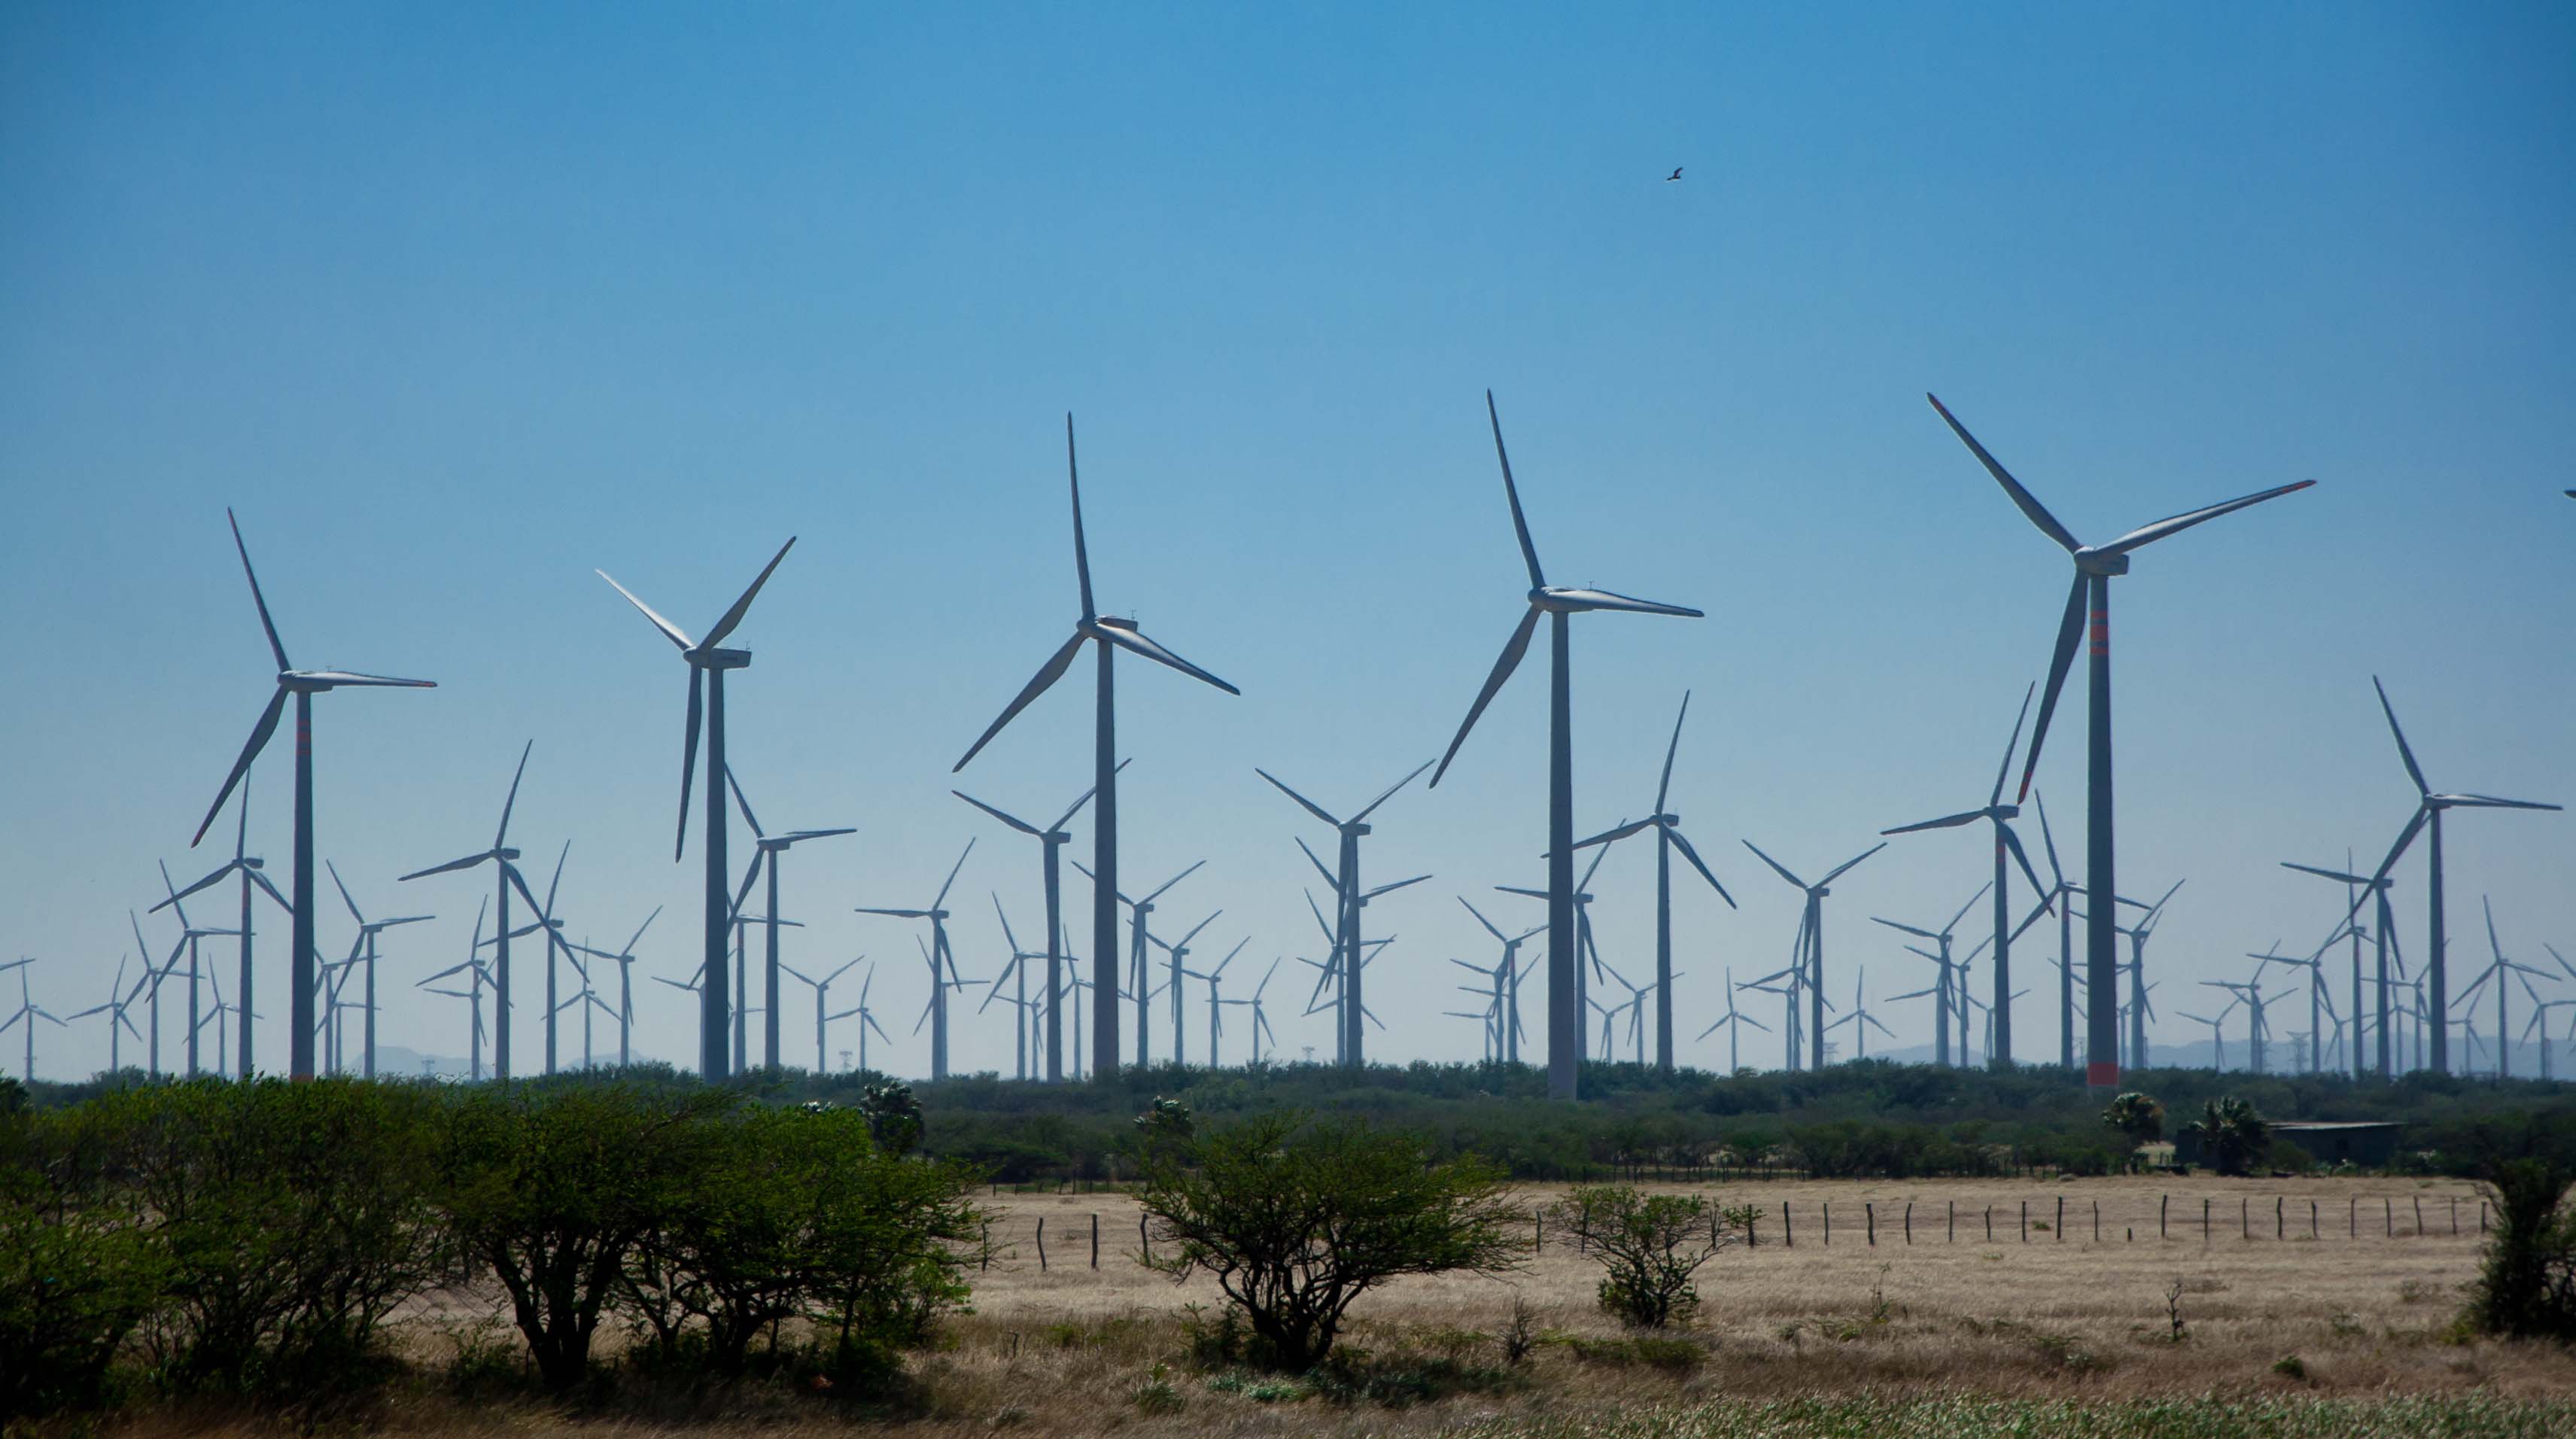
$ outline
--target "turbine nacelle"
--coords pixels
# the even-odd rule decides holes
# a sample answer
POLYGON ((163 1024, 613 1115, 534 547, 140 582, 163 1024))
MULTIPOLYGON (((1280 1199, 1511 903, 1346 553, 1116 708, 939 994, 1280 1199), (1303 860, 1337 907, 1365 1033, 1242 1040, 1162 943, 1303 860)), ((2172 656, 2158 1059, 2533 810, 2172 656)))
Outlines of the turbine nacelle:
POLYGON ((2126 575, 2131 570, 2129 553, 2108 551, 2087 545, 2073 551, 2072 557, 2078 571, 2085 574, 2112 577, 2126 575))
POLYGON ((736 670, 748 667, 752 659, 752 652, 742 649, 697 647, 681 652, 685 661, 694 667, 709 670, 736 670))

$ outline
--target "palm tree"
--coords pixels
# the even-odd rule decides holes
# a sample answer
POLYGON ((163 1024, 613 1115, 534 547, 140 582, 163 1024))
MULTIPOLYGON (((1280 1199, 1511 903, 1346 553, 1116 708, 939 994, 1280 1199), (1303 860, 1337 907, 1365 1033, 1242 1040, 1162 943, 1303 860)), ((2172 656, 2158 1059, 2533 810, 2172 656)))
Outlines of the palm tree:
POLYGON ((2250 1162, 2266 1150, 2270 1141, 2267 1124, 2248 1101, 2232 1096, 2206 1102, 2202 1117, 2185 1127, 2198 1141, 2207 1158, 2221 1176, 2246 1174, 2250 1162))
POLYGON ((2160 1141, 2163 1137, 2164 1112, 2160 1103, 2150 1096, 2139 1092, 2123 1092, 2101 1114, 2105 1125, 2127 1138, 2134 1152, 2138 1147, 2160 1141))

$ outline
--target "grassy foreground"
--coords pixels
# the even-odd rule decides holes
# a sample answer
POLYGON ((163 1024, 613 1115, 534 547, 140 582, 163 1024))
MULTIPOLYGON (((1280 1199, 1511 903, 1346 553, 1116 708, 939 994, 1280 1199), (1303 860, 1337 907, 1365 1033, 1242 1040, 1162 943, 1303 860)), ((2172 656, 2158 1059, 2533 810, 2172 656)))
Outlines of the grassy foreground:
POLYGON ((2280 1439, 2448 1439, 2452 1436, 2556 1436, 2576 1432, 2576 1402, 2516 1401, 2473 1395, 2375 1400, 2266 1398, 2239 1400, 2208 1398, 2115 1402, 1937 1399, 1847 1399, 1746 1403, 1723 1402, 1537 1418, 1500 1418, 1461 1424, 1445 1431, 1456 1439, 1735 1439, 1745 1436, 1810 1439, 1980 1439, 1984 1436, 2071 1436, 2075 1439, 2200 1439, 2221 1436, 2276 1436, 2280 1439))

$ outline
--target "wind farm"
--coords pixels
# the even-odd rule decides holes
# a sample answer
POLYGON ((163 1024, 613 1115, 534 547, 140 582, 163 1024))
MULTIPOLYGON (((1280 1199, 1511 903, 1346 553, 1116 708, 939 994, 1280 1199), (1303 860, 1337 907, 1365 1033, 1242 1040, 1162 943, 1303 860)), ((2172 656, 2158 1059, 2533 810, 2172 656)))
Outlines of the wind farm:
MULTIPOLYGON (((127 12, 38 1, 0 19, 0 304, 14 678, 0 794, 0 1351, 14 1313, 124 1327, 42 1373, 42 1429, 711 1427, 1440 1435, 2151 1430, 2416 1432, 2559 1432, 2576 1371, 2487 1263, 2565 1224, 2516 1197, 2576 1162, 2576 862, 2569 313, 2576 18, 2537 6, 2151 16, 2039 7, 1960 22, 1916 13, 1297 12, 344 10, 320 27, 233 1, 127 12), (1464 1215, 1449 1264, 1386 1256, 1355 1203, 1464 1215), (1285 1215, 1251 1260, 1207 1219, 1228 1185, 1285 1215), (314 1276, 409 1234, 385 1281, 314 1276), (139 1288, 56 1291, 132 1259, 139 1288)), ((0 1423, 35 1411, 33 1370, 0 1358, 0 1423)))

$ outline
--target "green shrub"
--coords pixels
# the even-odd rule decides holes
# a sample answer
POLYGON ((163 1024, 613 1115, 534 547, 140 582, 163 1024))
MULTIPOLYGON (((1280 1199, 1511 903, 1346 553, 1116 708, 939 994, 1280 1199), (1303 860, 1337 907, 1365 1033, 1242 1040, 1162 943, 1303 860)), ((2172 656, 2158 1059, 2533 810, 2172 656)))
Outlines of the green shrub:
POLYGON ((1253 1362, 1301 1373, 1328 1357, 1352 1303, 1370 1289, 1402 1274, 1495 1273, 1516 1267, 1526 1246, 1523 1216, 1507 1200, 1499 1171, 1472 1158, 1438 1162, 1427 1139, 1346 1122, 1307 1124, 1302 1116, 1271 1114, 1236 1125, 1163 1136, 1144 1151, 1138 1199, 1160 1231, 1149 1265, 1178 1282, 1201 1270, 1211 1274, 1260 1342, 1246 1351, 1253 1362))
POLYGON ((1581 1239, 1586 1252, 1607 1271, 1597 1290, 1600 1307, 1632 1325, 1651 1329, 1688 1321, 1700 1302, 1692 1276, 1732 1238, 1715 1221, 1708 1199, 1668 1194, 1645 1195, 1632 1186, 1577 1186, 1554 1209, 1561 1223, 1581 1239))
POLYGON ((121 1346, 157 1305, 165 1255, 155 1237, 115 1204, 88 1116, 76 1113, 35 1114, 17 1093, 0 1093, 0 1357, 0 1421, 100 1403, 110 1364, 121 1346))
POLYGON ((2500 1223, 2488 1240, 2477 1280, 2472 1286, 2468 1317, 2473 1327, 2485 1333, 2522 1338, 2542 1337, 2576 1342, 2576 1206, 2565 1203, 2571 1184, 2576 1182, 2576 1167, 2560 1156, 2535 1154, 2491 1162, 2483 1188, 2497 1209, 2500 1223))

